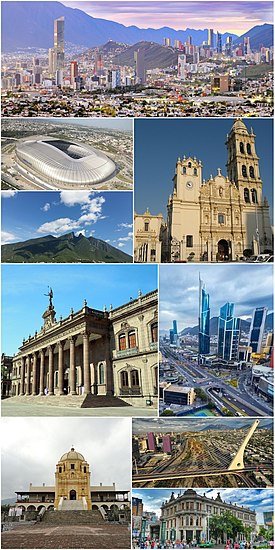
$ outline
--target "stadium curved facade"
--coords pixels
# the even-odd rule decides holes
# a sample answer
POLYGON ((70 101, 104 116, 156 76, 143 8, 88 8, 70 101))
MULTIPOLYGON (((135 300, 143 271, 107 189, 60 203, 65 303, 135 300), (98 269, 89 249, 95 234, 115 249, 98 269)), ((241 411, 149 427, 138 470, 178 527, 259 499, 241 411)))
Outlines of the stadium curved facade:
POLYGON ((112 176, 116 170, 116 164, 103 153, 88 145, 67 140, 57 139, 53 137, 43 136, 43 137, 27 139, 17 144, 16 151, 16 158, 18 166, 31 178, 42 181, 54 186, 65 184, 74 186, 78 185, 96 184, 104 181, 112 176))

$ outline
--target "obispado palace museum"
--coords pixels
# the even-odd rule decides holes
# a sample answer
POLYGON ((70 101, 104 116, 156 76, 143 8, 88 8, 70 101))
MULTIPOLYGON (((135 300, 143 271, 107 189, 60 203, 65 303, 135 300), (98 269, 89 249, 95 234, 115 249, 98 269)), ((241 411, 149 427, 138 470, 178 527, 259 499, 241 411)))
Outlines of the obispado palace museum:
POLYGON ((152 291, 143 296, 140 290, 137 298, 117 308, 101 311, 90 308, 85 300, 82 308, 76 312, 72 310, 68 317, 57 320, 53 302, 53 293, 50 288, 49 297, 49 304, 42 316, 44 323, 40 330, 33 335, 24 340, 18 352, 13 359, 12 396, 44 396, 46 404, 54 395, 73 396, 87 406, 124 406, 131 405, 148 407, 156 405, 157 400, 158 324, 158 292, 152 291))
POLYGON ((178 158, 173 179, 173 190, 168 200, 167 224, 161 214, 153 216, 148 209, 143 215, 135 214, 135 262, 216 261, 234 261, 246 254, 255 255, 272 251, 272 232, 269 215, 269 206, 266 198, 262 196, 262 183, 259 167, 259 160, 255 146, 255 135, 252 130, 249 132, 243 121, 239 119, 234 122, 229 134, 226 138, 227 156, 227 175, 223 176, 219 167, 216 176, 211 175, 209 180, 205 181, 202 176, 203 163, 198 159, 189 157, 178 158))

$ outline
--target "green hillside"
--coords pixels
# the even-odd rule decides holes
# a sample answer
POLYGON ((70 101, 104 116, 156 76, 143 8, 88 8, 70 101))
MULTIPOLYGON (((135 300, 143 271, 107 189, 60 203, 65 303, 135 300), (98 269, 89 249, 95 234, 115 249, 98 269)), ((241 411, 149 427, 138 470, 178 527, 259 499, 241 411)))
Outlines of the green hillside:
POLYGON ((178 59, 178 55, 173 48, 164 47, 154 42, 149 42, 143 41, 137 43, 133 46, 127 48, 120 54, 113 58, 113 63, 116 64, 129 66, 134 67, 134 52, 139 49, 144 51, 144 63, 145 69, 164 68, 172 66, 177 65, 178 59))

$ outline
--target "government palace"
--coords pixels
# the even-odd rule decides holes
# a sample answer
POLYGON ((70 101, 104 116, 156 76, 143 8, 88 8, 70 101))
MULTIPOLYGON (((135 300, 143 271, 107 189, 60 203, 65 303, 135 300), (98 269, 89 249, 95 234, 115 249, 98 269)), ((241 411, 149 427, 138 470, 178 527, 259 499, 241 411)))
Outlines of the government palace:
POLYGON ((84 406, 135 406, 156 409, 157 403, 158 371, 158 294, 156 290, 143 295, 139 290, 138 297, 119 307, 101 311, 90 308, 84 299, 83 307, 76 312, 72 310, 68 317, 57 320, 53 302, 53 292, 51 288, 48 295, 50 303, 42 315, 43 327, 23 341, 17 353, 13 358, 12 379, 12 396, 44 396, 45 403, 54 401, 54 396, 72 396, 84 406))
POLYGON ((227 175, 223 176, 219 167, 216 174, 206 181, 202 175, 203 163, 195 157, 178 158, 173 179, 173 190, 168 199, 167 223, 161 214, 152 215, 148 209, 144 214, 135 214, 135 247, 134 256, 135 262, 169 262, 204 261, 208 262, 225 261, 237 261, 243 257, 263 253, 273 253, 272 232, 269 215, 269 205, 266 198, 262 196, 262 183, 259 167, 259 158, 256 152, 254 130, 249 131, 242 120, 236 119, 226 140, 227 154, 227 175))

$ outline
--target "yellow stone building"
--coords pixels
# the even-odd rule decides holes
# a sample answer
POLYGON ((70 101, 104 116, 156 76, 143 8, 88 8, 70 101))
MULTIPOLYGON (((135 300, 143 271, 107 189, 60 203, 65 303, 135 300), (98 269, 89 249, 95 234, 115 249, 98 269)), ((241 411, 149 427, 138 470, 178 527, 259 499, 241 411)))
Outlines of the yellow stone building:
POLYGON ((90 473, 89 466, 83 455, 79 453, 72 447, 70 451, 62 455, 56 466, 55 479, 55 499, 54 504, 55 508, 62 507, 63 501, 79 501, 84 509, 90 510, 92 506, 90 483, 90 473))

